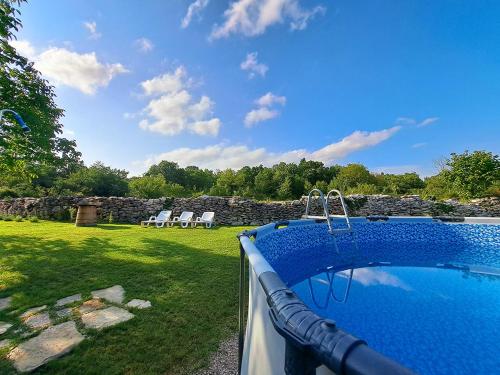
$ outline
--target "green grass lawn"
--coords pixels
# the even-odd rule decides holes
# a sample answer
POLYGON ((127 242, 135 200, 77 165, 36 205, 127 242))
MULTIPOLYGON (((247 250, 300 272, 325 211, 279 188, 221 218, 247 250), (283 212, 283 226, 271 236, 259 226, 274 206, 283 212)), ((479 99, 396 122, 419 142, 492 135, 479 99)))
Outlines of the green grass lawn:
MULTIPOLYGON (((10 315, 9 311, 16 310, 20 313, 29 307, 54 304, 57 299, 77 293, 90 298, 90 291, 120 284, 126 289, 126 301, 135 298, 150 300, 154 307, 144 310, 134 310, 135 319, 99 332, 94 331, 86 332, 87 338, 68 355, 39 368, 35 373, 66 374, 168 374, 190 373, 206 365, 211 353, 216 350, 219 342, 235 332, 237 327, 238 245, 235 235, 245 228, 237 227, 217 227, 211 230, 170 228, 162 229, 145 229, 131 225, 102 225, 92 228, 78 228, 71 224, 51 222, 0 222, 0 297, 13 296, 12 309, 0 312, 0 321, 16 323, 16 315, 10 315)), ((5 350, 0 356, 0 374, 14 373, 13 368, 5 358, 5 350)), ((6 333, 2 338, 12 336, 6 333)))

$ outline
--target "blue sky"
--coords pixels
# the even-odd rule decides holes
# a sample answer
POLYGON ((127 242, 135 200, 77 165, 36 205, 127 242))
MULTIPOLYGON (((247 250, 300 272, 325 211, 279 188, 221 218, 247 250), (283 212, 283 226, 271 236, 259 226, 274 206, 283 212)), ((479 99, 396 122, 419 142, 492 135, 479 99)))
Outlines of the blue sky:
POLYGON ((498 152, 500 130, 500 1, 414 1, 244 0, 96 1, 37 0, 21 6, 24 28, 19 33, 16 48, 35 61, 35 66, 56 86, 57 102, 67 112, 64 120, 65 136, 75 139, 87 165, 98 160, 139 175, 151 164, 164 159, 216 169, 299 160, 304 157, 323 161, 328 164, 358 162, 376 171, 434 173, 436 161, 452 152, 481 149, 498 152))

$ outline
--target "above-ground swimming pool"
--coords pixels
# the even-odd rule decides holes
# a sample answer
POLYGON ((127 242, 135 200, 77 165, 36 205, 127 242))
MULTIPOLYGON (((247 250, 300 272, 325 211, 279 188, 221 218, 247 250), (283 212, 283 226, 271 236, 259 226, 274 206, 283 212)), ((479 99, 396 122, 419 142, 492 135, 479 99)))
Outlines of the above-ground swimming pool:
MULTIPOLYGON (((401 373, 440 374, 494 374, 500 367, 500 247, 500 219, 465 219, 461 222, 444 222, 430 218, 379 218, 375 220, 355 217, 352 221, 354 233, 329 234, 326 223, 312 220, 301 220, 265 225, 240 237, 242 249, 248 256, 250 267, 250 292, 247 323, 242 355, 241 374, 310 374, 319 373, 374 374, 401 373)), ((343 225, 341 221, 333 221, 337 229, 343 225)))

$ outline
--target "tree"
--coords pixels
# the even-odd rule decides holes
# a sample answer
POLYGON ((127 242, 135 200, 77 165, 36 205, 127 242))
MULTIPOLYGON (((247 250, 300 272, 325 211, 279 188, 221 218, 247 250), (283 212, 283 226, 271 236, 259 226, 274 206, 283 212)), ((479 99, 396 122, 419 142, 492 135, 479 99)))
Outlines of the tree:
POLYGON ((257 198, 261 199, 266 198, 271 198, 275 196, 276 186, 273 180, 274 175, 272 170, 269 168, 264 168, 255 176, 254 185, 254 190, 257 198))
POLYGON ((416 191, 425 187, 425 183, 419 176, 417 173, 413 172, 414 173, 396 174, 381 174, 376 177, 379 185, 380 185, 385 193, 393 194, 397 195, 406 194, 416 191))
POLYGON ((161 161, 159 164, 151 166, 145 175, 150 176, 162 175, 166 182, 174 183, 182 185, 185 185, 185 173, 184 169, 180 168, 178 164, 174 162, 166 161, 161 161))
POLYGON ((490 152, 482 151, 475 151, 471 153, 466 151, 461 154, 452 153, 450 159, 447 160, 446 165, 447 169, 441 172, 445 178, 458 193, 460 197, 465 199, 476 198, 484 196, 489 189, 500 182, 500 161, 499 156, 490 152))
POLYGON ((376 179, 369 171, 366 167, 360 164, 349 164, 346 166, 341 168, 337 176, 334 180, 333 186, 342 191, 346 191, 347 189, 356 187, 359 184, 376 184, 376 179))
POLYGON ((130 194, 135 197, 144 198, 159 198, 166 195, 167 188, 167 184, 164 179, 160 174, 156 176, 150 176, 136 177, 131 179, 129 183, 130 194))
POLYGON ((82 168, 75 172, 69 175, 68 179, 62 179, 58 181, 58 187, 60 192, 69 192, 89 196, 125 196, 128 192, 127 171, 123 170, 115 169, 109 167, 100 162, 97 162, 87 168, 82 168))
POLYGON ((58 170, 72 169, 74 164, 81 163, 80 158, 81 154, 77 151, 75 142, 61 137, 62 129, 61 119, 64 113, 55 103, 55 96, 54 88, 49 84, 26 58, 20 55, 9 43, 14 37, 13 32, 19 30, 22 26, 18 16, 20 12, 13 6, 21 4, 24 0, 13 1, 1 0, 0 6, 0 108, 11 108, 20 114, 31 128, 31 132, 28 136, 24 135, 19 127, 14 124, 12 117, 6 114, 3 120, 5 125, 0 127, 0 174, 12 174, 25 181, 29 181, 38 175, 43 166, 53 166, 58 170), (67 167, 66 162, 72 165, 67 167))

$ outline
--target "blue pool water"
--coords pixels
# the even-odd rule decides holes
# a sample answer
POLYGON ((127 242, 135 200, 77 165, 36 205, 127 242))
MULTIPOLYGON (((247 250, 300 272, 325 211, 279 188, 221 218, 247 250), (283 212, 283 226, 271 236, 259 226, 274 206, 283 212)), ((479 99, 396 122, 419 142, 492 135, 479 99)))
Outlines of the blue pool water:
POLYGON ((368 345, 420 374, 495 374, 500 372, 500 225, 447 224, 431 222, 364 223, 354 224, 358 245, 357 249, 348 235, 335 236, 339 251, 335 251, 334 240, 324 224, 300 225, 268 232, 256 237, 256 246, 282 279, 316 314, 334 320, 340 328, 366 341, 368 345), (352 269, 352 279, 346 301, 342 303, 352 269))
POLYGON ((462 270, 427 267, 403 267, 379 266, 354 269, 351 286, 345 303, 335 302, 332 292, 339 301, 343 300, 348 283, 350 271, 337 272, 332 280, 335 271, 319 273, 291 287, 310 308, 319 315, 336 321, 338 326, 364 340, 373 348, 421 374, 495 374, 500 370, 500 274, 495 276, 462 270))

